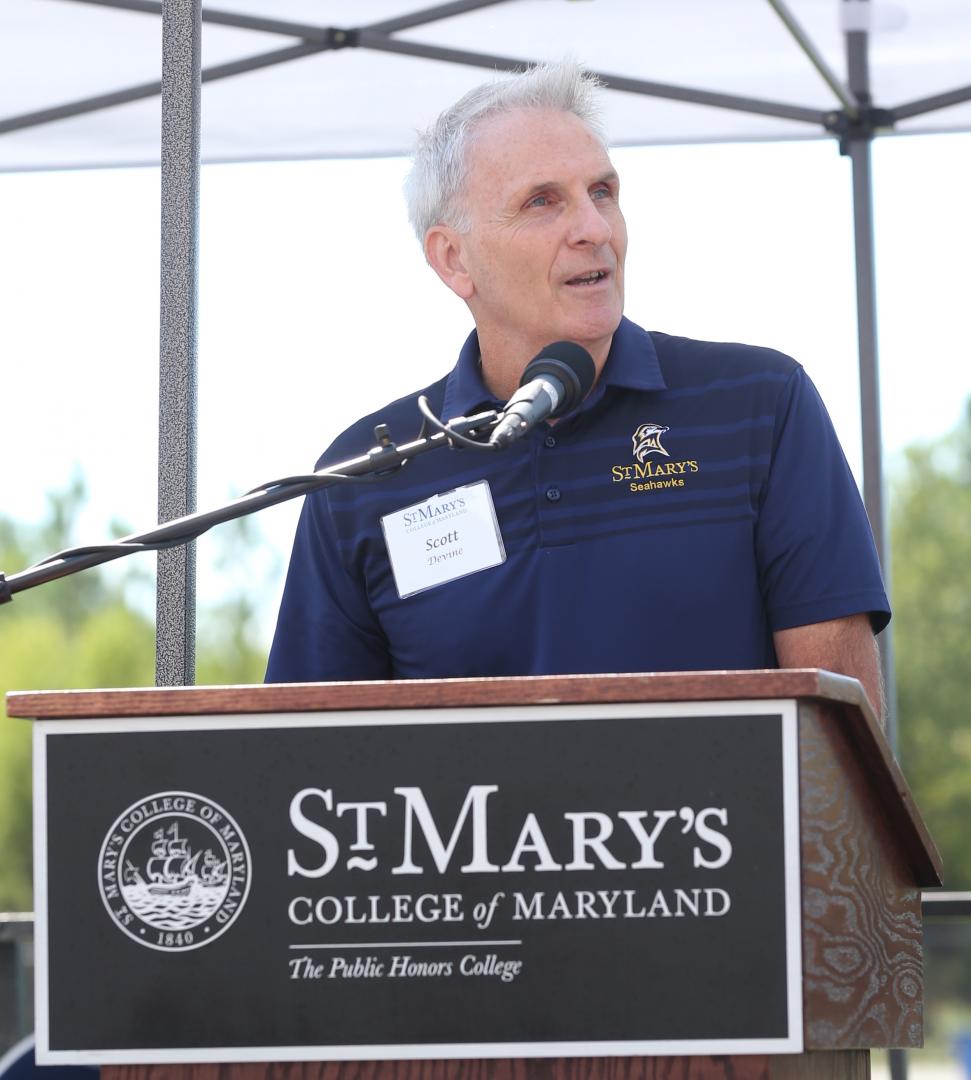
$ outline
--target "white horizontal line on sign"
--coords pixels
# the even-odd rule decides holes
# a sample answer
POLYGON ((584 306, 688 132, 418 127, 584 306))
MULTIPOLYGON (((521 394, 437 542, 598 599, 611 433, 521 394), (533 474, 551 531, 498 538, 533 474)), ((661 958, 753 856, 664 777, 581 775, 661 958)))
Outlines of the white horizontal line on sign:
POLYGON ((517 946, 522 945, 522 940, 480 940, 476 941, 405 942, 338 943, 312 944, 291 944, 288 949, 295 950, 324 949, 404 948, 439 947, 510 946, 517 946))

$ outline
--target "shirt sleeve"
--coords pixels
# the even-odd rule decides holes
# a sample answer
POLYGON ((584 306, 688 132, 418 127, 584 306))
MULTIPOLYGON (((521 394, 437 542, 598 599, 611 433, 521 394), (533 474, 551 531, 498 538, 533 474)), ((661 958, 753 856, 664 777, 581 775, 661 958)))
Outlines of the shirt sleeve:
POLYGON ((340 557, 326 491, 307 497, 300 517, 265 678, 266 682, 335 681, 391 678, 391 663, 386 640, 369 605, 363 582, 354 579, 340 557))
POLYGON ((868 518, 857 487, 823 402, 802 367, 793 372, 779 401, 770 469, 763 489, 756 532, 756 545, 764 600, 771 631, 826 621, 867 611, 876 633, 889 622, 890 612, 868 518))

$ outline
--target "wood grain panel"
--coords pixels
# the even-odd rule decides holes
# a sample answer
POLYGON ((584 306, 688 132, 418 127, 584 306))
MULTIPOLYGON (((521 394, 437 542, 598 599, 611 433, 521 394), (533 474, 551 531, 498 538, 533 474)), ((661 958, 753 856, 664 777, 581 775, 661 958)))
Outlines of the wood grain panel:
POLYGON ((9 716, 40 718, 66 718, 323 711, 425 707, 446 707, 603 702, 723 700, 751 698, 786 698, 821 696, 858 705, 875 729, 879 729, 860 685, 855 679, 815 669, 625 674, 293 684, 214 687, 164 687, 46 692, 11 692, 6 697, 9 716))
POLYGON ((776 1055, 769 1058, 770 1080, 870 1080, 870 1052, 865 1049, 837 1051, 812 1051, 799 1055, 776 1055))
POLYGON ((868 1050, 811 1052, 793 1055, 761 1056, 623 1057, 564 1059, 509 1059, 487 1060, 256 1064, 225 1065, 103 1067, 101 1080, 870 1080, 869 1054, 868 1050))
POLYGON ((921 1047, 923 1038, 922 1001, 923 992, 921 898, 892 832, 882 803, 878 800, 847 737, 845 721, 838 709, 802 704, 799 713, 804 998, 806 1046, 813 1048, 886 1047, 921 1047))
MULTIPOLYGON (((174 1066, 114 1066, 102 1068, 102 1080, 771 1080, 769 1058, 763 1055, 708 1057, 621 1057, 528 1059, 383 1061, 174 1066)), ((793 1074, 790 1080, 803 1080, 793 1074)))

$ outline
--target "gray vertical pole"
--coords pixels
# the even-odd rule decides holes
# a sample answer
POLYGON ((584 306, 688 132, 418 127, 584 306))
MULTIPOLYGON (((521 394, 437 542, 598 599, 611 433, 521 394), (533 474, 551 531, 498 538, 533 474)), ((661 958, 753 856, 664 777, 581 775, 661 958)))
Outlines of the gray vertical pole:
MULTIPOLYGON (((872 133, 866 132, 848 140, 848 153, 851 160, 855 243, 860 386, 864 481, 864 498, 885 579, 890 589, 890 548, 884 499, 877 338, 875 256, 872 181, 872 133)), ((868 31, 852 30, 847 33, 847 58, 850 89, 863 108, 871 104, 868 56, 868 31)), ((881 636, 881 662, 885 689, 887 734, 892 747, 896 748, 897 738, 896 696, 892 630, 889 626, 881 636)), ((907 1060, 904 1050, 891 1049, 888 1055, 892 1080, 907 1080, 907 1060)))
MULTIPOLYGON (((863 459, 863 493, 885 579, 890 589, 890 551, 883 481, 877 331, 874 227, 872 181, 872 134, 866 131, 857 136, 849 135, 847 152, 851 160, 856 274, 859 365, 863 459)), ((849 85, 861 108, 871 104, 868 59, 868 32, 851 31, 846 34, 849 85)), ((887 733, 892 746, 896 747, 897 725, 892 629, 888 627, 880 637, 882 674, 885 688, 887 733)))
MULTIPOLYGON (((159 523, 190 513, 196 509, 197 384, 196 355, 201 63, 201 0, 163 0, 161 191, 161 261, 159 431, 159 523)), ((192 685, 195 675, 195 543, 158 553, 156 641, 156 685, 192 685)))
POLYGON ((885 569, 885 521, 882 478, 882 441, 881 434, 875 291, 874 240, 871 143, 869 138, 850 140, 849 154, 851 158, 856 268, 860 395, 863 453, 863 476, 864 500, 870 519, 881 562, 885 569))
MULTIPOLYGON (((890 591, 890 545, 884 492, 876 319, 871 139, 851 139, 849 147, 852 171, 856 264, 859 371, 863 460, 863 494, 885 580, 890 591)), ((893 655, 892 623, 880 636, 882 674, 884 683, 887 732, 892 746, 896 747, 897 737, 896 695, 893 655)))
MULTIPOLYGON (((860 403, 863 437, 863 500, 871 523, 888 593, 890 593, 890 542, 884 493, 884 466, 880 433, 880 390, 877 350, 876 273, 874 265, 873 190, 872 178, 871 138, 850 140, 849 153, 853 174, 853 228, 857 253, 857 314, 860 345, 860 403)), ((888 739, 895 751, 898 722, 896 715, 896 683, 893 666, 893 633, 892 624, 880 635, 880 668, 883 676, 888 739)), ((892 1050, 888 1053, 891 1080, 907 1080, 907 1060, 903 1050, 892 1050)))
MULTIPOLYGON (((876 300, 872 182, 872 136, 867 132, 849 139, 848 153, 851 158, 856 266, 858 332, 864 475, 864 498, 882 563, 886 571, 884 545, 885 520, 883 504, 882 459, 877 343, 876 300)), ((870 94, 867 44, 868 34, 860 31, 847 32, 847 48, 849 85, 860 105, 866 108, 870 103, 870 94)))

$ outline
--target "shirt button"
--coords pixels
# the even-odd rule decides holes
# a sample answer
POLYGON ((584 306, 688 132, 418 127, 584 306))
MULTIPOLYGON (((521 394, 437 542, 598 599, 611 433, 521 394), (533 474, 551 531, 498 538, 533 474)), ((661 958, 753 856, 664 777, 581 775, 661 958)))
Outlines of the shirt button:
POLYGON ((561 497, 561 493, 559 487, 552 486, 546 490, 546 497, 549 502, 557 502, 561 497))
POLYGON ((557 445, 557 439, 552 435, 550 434, 545 437, 544 442, 544 446, 551 449, 557 445))

